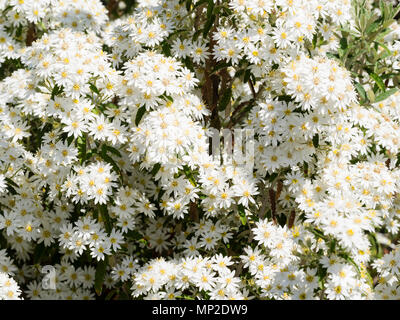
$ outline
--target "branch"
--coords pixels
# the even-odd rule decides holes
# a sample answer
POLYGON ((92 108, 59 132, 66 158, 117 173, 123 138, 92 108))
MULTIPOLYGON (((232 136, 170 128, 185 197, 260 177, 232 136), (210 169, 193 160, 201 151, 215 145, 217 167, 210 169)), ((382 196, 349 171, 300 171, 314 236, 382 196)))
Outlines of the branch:
POLYGON ((248 81, 248 82, 253 95, 253 96, 254 101, 257 97, 257 94, 254 88, 254 86, 250 78, 248 81))
POLYGON ((289 217, 288 224, 289 229, 291 229, 293 226, 295 220, 296 214, 295 210, 292 210, 292 211, 289 217))
POLYGON ((261 94, 261 93, 264 89, 264 85, 260 85, 258 92, 255 92, 254 86, 253 85, 250 79, 249 80, 249 84, 253 94, 253 98, 238 105, 237 107, 232 114, 227 126, 229 129, 233 127, 242 118, 244 114, 242 114, 236 119, 234 119, 234 116, 240 112, 246 105, 254 104, 261 94))
POLYGON ((27 32, 26 41, 26 46, 31 46, 31 45, 37 38, 37 36, 35 26, 33 23, 31 23, 27 32))
POLYGON ((113 11, 117 8, 119 1, 120 0, 109 0, 108 4, 107 4, 106 8, 108 11, 108 17, 111 18, 112 14, 113 11))
POLYGON ((271 208, 271 213, 272 219, 275 224, 277 224, 276 211, 276 193, 274 189, 272 188, 270 188, 268 192, 269 192, 269 196, 271 208))

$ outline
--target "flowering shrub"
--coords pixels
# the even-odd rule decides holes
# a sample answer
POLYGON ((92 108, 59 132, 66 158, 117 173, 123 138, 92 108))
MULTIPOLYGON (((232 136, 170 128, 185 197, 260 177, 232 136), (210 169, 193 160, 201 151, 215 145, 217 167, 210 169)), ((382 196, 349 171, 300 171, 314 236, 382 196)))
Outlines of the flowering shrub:
POLYGON ((397 3, 367 0, 149 0, 130 1, 68 0, 0 0, 0 299, 395 299, 399 299, 400 253, 398 241, 400 233, 400 173, 399 166, 400 129, 400 27, 396 20, 397 3), (220 141, 215 133, 229 132, 220 141))

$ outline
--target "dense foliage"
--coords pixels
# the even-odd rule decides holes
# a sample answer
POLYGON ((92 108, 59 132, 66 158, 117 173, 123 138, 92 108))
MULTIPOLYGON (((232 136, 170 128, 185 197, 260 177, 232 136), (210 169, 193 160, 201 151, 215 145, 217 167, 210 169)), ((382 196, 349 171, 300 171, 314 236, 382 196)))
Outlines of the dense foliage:
POLYGON ((395 17, 399 11, 397 1, 347 0, 167 0, 111 1, 89 0, 0 0, 0 299, 399 299, 400 236, 400 149, 400 27, 395 17), (214 132, 226 133, 219 143, 214 132))

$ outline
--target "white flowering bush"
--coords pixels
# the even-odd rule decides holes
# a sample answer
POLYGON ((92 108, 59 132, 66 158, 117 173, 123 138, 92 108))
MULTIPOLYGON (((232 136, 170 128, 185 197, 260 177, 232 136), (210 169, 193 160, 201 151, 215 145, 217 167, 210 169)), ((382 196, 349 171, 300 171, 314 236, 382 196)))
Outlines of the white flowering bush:
POLYGON ((0 0, 0 299, 400 299, 400 259, 400 91, 400 30, 397 1, 349 0, 109 0, 0 0), (231 132, 215 144, 215 132, 231 132), (247 156, 243 163, 242 150, 247 156))

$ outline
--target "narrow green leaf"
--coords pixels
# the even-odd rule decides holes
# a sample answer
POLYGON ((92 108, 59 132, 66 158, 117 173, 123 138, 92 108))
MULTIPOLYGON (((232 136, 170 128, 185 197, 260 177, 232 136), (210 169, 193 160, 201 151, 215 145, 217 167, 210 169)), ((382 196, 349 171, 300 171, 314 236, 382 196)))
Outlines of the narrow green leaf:
POLYGON ((130 239, 135 240, 139 240, 143 238, 143 236, 136 230, 129 230, 126 234, 130 239))
POLYGON ((119 157, 122 157, 121 153, 120 152, 120 151, 115 148, 108 145, 103 145, 103 147, 105 150, 110 152, 114 154, 119 157))
POLYGON ((95 94, 100 95, 100 93, 98 89, 94 84, 90 83, 89 86, 92 92, 97 93, 95 94))
POLYGON ((73 135, 67 138, 68 147, 70 144, 71 146, 72 141, 74 140, 74 136, 73 135))
POLYGON ((344 50, 347 49, 348 45, 347 40, 347 38, 341 38, 340 41, 340 48, 344 50))
POLYGON ((53 88, 51 94, 51 100, 54 100, 55 96, 56 96, 62 92, 62 88, 60 87, 56 84, 53 88))
POLYGON ((19 188, 19 185, 14 182, 13 180, 7 177, 4 179, 8 182, 7 183, 17 188, 19 188))
POLYGON ((115 161, 107 154, 107 150, 103 144, 100 154, 99 154, 102 159, 106 162, 110 164, 116 172, 120 173, 121 171, 119 167, 115 161))
POLYGON ((193 173, 188 166, 184 165, 186 166, 183 166, 183 170, 185 174, 185 175, 192 185, 195 187, 197 186, 196 181, 193 176, 193 173))
POLYGON ((77 140, 78 153, 80 161, 80 164, 84 164, 83 163, 86 159, 86 136, 84 135, 80 137, 79 136, 77 140))
POLYGON ((367 99, 367 95, 365 90, 362 85, 357 82, 355 82, 354 85, 359 95, 362 100, 366 100, 367 99))
POLYGON ((195 8, 203 4, 208 2, 210 0, 201 0, 195 4, 194 7, 195 8))
POLYGON ((218 63, 212 71, 211 74, 215 74, 216 72, 220 70, 228 67, 232 65, 230 63, 222 62, 223 63, 218 63))
POLYGON ((156 175, 159 170, 161 166, 158 162, 157 164, 155 164, 151 172, 152 175, 156 175))
POLYGON ((39 243, 35 248, 33 255, 33 260, 34 264, 36 264, 40 262, 41 257, 42 257, 45 250, 44 243, 39 243))
POLYGON ((247 219, 244 207, 240 204, 239 206, 238 204, 238 208, 240 219, 242 223, 242 225, 246 225, 247 223, 247 219))
POLYGON ((232 95, 232 89, 230 88, 228 88, 224 93, 221 99, 221 101, 219 105, 219 111, 221 111, 225 110, 231 99, 232 95))
POLYGON ((111 299, 116 293, 116 289, 114 289, 110 291, 105 298, 105 300, 111 300, 111 299))
POLYGON ((102 204, 101 206, 100 204, 100 211, 102 219, 104 222, 105 228, 107 233, 111 233, 112 226, 109 215, 107 206, 106 204, 102 204))
MULTIPOLYGON (((193 72, 194 72, 195 68, 194 70, 194 66, 192 60, 188 57, 187 57, 183 60, 184 62, 186 67, 193 72)), ((198 32, 201 31, 200 29, 198 32)))
POLYGON ((382 26, 382 29, 386 29, 387 28, 393 23, 397 20, 393 19, 389 19, 389 20, 384 22, 382 26))
POLYGON ((248 68, 245 72, 244 79, 244 83, 247 83, 249 81, 251 74, 251 72, 248 68))
POLYGON ((334 239, 332 239, 330 243, 330 245, 329 249, 331 253, 334 253, 335 251, 337 241, 334 239))
POLYGON ((372 23, 367 27, 367 28, 365 32, 366 32, 366 34, 372 33, 373 32, 377 30, 377 29, 381 24, 381 22, 380 21, 376 21, 372 23))
POLYGON ((373 103, 375 102, 375 95, 372 89, 368 89, 367 92, 367 96, 370 102, 373 103))
POLYGON ((271 175, 269 174, 267 174, 266 179, 268 179, 269 182, 273 182, 276 178, 278 175, 278 173, 276 172, 272 173, 271 175))
POLYGON ((200 29, 196 31, 193 36, 193 41, 197 41, 197 40, 200 35, 204 30, 205 29, 200 29))
POLYGON ((384 100, 388 98, 390 96, 396 92, 397 92, 398 88, 394 88, 390 89, 381 94, 376 97, 375 102, 379 102, 384 100))
POLYGON ((214 1, 212 0, 208 0, 207 13, 207 20, 211 19, 213 13, 214 7, 214 1))
POLYGON ((137 112, 136 116, 135 121, 136 126, 138 126, 146 110, 145 106, 141 106, 137 112))
POLYGON ((94 287, 97 295, 99 296, 102 294, 102 290, 106 272, 107 267, 108 263, 108 259, 106 255, 105 257, 105 260, 100 261, 97 266, 95 274, 95 283, 94 287))
POLYGON ((162 53, 167 56, 171 56, 172 55, 171 52, 171 46, 166 42, 165 41, 162 45, 162 53))
POLYGON ((208 19, 207 20, 203 30, 203 37, 206 38, 215 20, 216 16, 217 15, 212 14, 210 18, 208 19))
POLYGON ((337 255, 341 257, 354 266, 357 271, 357 272, 360 276, 360 270, 358 266, 352 258, 346 253, 340 253, 337 255))
POLYGON ((192 0, 188 0, 187 2, 186 0, 186 10, 189 12, 191 9, 192 4, 192 0))
POLYGON ((382 80, 377 74, 373 73, 371 73, 370 76, 376 83, 381 90, 384 91, 386 90, 386 87, 382 80))
POLYGON ((312 140, 314 147, 317 148, 319 147, 319 135, 317 134, 315 135, 314 136, 312 140))

